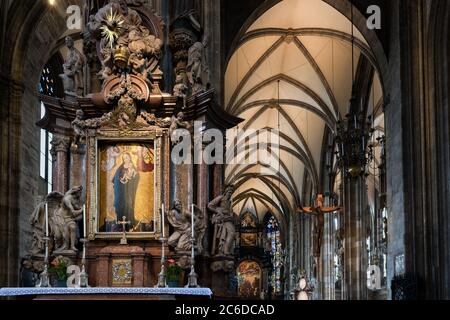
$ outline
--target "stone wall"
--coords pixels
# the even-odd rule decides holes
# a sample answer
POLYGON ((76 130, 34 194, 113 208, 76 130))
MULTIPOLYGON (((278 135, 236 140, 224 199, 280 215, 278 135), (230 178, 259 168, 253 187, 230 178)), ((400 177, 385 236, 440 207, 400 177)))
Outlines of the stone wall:
MULTIPOLYGON (((38 194, 39 170, 39 144, 40 130, 35 124, 40 116, 40 103, 36 95, 40 76, 43 67, 52 54, 49 48, 53 48, 66 30, 65 12, 68 6, 78 2, 68 1, 58 1, 57 6, 49 8, 47 4, 39 1, 30 6, 29 1, 17 1, 8 15, 8 27, 2 36, 4 45, 2 52, 2 61, 7 62, 2 65, 2 87, 8 90, 2 90, 1 123, 2 138, 1 149, 1 171, 0 224, 4 227, 0 229, 0 286, 17 286, 19 280, 20 260, 26 253, 30 244, 30 228, 28 220, 34 208, 38 194)), ((83 1, 79 0, 80 6, 83 1)))

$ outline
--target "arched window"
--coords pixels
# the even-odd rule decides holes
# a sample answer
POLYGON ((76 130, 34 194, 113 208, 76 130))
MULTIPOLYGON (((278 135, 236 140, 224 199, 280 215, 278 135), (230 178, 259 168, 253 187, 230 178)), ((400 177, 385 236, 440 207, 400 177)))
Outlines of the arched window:
POLYGON ((272 288, 274 294, 278 294, 282 292, 282 283, 281 279, 283 263, 283 250, 281 240, 281 232, 279 224, 276 218, 271 214, 267 214, 265 221, 265 228, 266 236, 270 243, 270 252, 272 263, 272 270, 270 278, 270 285, 272 288))
MULTIPOLYGON (((40 175, 39 194, 44 196, 52 191, 52 167, 51 144, 53 134, 41 128, 40 137, 40 175)), ((53 58, 44 68, 40 77, 39 90, 39 94, 55 97, 60 96, 60 81, 58 77, 58 72, 53 65, 60 63, 60 61, 51 61, 59 59, 53 58)), ((41 119, 45 117, 45 107, 42 101, 40 103, 40 109, 41 119)))

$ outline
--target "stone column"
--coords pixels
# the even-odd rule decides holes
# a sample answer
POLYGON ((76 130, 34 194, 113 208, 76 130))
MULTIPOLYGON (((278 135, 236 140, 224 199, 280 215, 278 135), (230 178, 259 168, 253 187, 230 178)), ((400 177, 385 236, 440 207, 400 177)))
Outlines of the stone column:
MULTIPOLYGON (((210 228, 209 217, 209 213, 207 207, 210 198, 209 177, 209 172, 208 167, 203 161, 197 165, 197 178, 196 176, 197 184, 197 204, 204 214, 204 217, 206 225, 205 235, 203 239, 203 255, 209 255, 210 251, 210 241, 209 232, 210 228)), ((204 151, 204 146, 203 144, 202 151, 204 151)))
POLYGON ((335 288, 334 281, 334 233, 333 220, 334 214, 329 214, 325 216, 324 235, 323 240, 321 260, 321 264, 322 294, 322 299, 327 300, 334 300, 334 292, 335 288))
POLYGON ((191 159, 191 163, 183 164, 176 164, 171 161, 171 168, 170 172, 171 176, 171 206, 175 200, 180 200, 182 204, 184 210, 190 210, 190 207, 193 203, 194 198, 193 175, 193 165, 191 159))
POLYGON ((367 224, 366 210, 367 198, 367 190, 365 180, 362 176, 355 179, 346 178, 344 185, 344 229, 345 238, 344 243, 343 283, 343 298, 346 300, 363 300, 367 299, 367 251, 366 246, 367 224))
POLYGON ((53 171, 53 191, 64 193, 68 190, 69 181, 68 164, 68 154, 70 143, 70 138, 60 135, 54 135, 51 143, 52 145, 52 153, 54 162, 53 171))
POLYGON ((80 146, 80 148, 74 149, 71 150, 70 173, 70 188, 77 186, 82 186, 84 191, 86 188, 86 166, 85 159, 86 153, 85 146, 80 146))
POLYGON ((23 85, 12 79, 6 78, 0 73, 0 84, 3 88, 0 91, 0 131, 1 135, 0 142, 0 187, 0 287, 17 286, 19 277, 19 257, 21 253, 18 238, 20 231, 20 205, 19 201, 20 187, 20 169, 19 165, 20 143, 20 134, 21 114, 24 89, 23 85))
POLYGON ((210 78, 211 85, 215 88, 218 101, 222 102, 222 90, 221 75, 225 72, 223 63, 222 62, 223 57, 222 56, 221 36, 222 32, 220 27, 221 23, 221 6, 217 4, 217 0, 202 0, 203 10, 203 25, 205 32, 209 37, 208 44, 206 48, 207 60, 208 65, 211 71, 210 78))

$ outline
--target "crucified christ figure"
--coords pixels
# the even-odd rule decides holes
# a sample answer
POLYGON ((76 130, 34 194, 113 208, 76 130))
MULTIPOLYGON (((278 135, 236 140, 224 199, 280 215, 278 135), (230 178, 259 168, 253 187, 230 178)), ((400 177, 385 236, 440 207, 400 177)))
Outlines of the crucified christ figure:
POLYGON ((323 235, 324 221, 325 214, 333 213, 340 210, 341 208, 337 206, 331 207, 323 207, 323 195, 319 194, 317 197, 315 207, 306 207, 298 208, 296 212, 303 214, 307 214, 311 215, 316 216, 315 223, 315 230, 314 253, 314 257, 319 258, 320 254, 322 239, 323 235))

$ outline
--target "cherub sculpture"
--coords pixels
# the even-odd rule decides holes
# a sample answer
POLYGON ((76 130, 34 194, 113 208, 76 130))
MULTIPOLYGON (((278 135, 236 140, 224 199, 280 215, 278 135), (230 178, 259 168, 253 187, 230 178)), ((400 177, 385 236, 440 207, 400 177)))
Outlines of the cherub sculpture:
POLYGON ((190 130, 191 126, 188 121, 184 121, 184 114, 183 112, 179 112, 176 116, 172 116, 171 124, 169 129, 169 133, 172 144, 173 145, 175 145, 179 143, 182 137, 185 137, 189 135, 188 131, 181 135, 176 135, 176 131, 180 129, 190 130))

